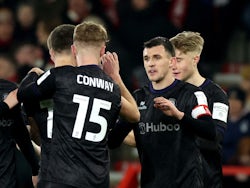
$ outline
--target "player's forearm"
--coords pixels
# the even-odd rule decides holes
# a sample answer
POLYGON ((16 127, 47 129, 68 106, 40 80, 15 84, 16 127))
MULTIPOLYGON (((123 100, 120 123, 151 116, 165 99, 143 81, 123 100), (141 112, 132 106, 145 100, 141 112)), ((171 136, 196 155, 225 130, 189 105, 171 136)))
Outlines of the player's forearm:
POLYGON ((123 142, 124 143, 127 145, 131 146, 132 147, 136 147, 136 143, 134 133, 135 132, 131 131, 129 133, 125 138, 123 142))
POLYGON ((122 103, 120 112, 120 116, 126 120, 131 123, 135 123, 139 121, 140 117, 140 113, 138 109, 136 104, 134 104, 127 100, 122 96, 121 99, 121 103, 122 103))
POLYGON ((17 89, 16 89, 12 91, 11 91, 4 100, 5 101, 1 101, 0 104, 0 116, 1 116, 6 113, 9 112, 10 109, 14 107, 14 106, 18 104, 17 95, 16 97, 17 91, 17 89))
POLYGON ((127 135, 131 132, 134 125, 129 123, 125 123, 124 121, 121 123, 117 123, 113 129, 109 132, 108 139, 108 146, 110 149, 114 149, 120 146, 124 140, 127 135))
POLYGON ((32 144, 30 138, 29 133, 27 129, 22 120, 21 115, 17 115, 15 120, 14 121, 15 124, 14 125, 13 133, 16 141, 19 147, 23 153, 25 157, 31 166, 32 168, 32 174, 37 176, 39 168, 39 163, 37 155, 36 155, 32 144))
POLYGON ((126 87, 122 80, 120 76, 117 76, 115 80, 118 85, 119 85, 121 93, 122 99, 121 116, 131 123, 138 122, 140 118, 140 114, 138 109, 137 106, 136 102, 134 98, 126 87))
POLYGON ((211 116, 203 116, 198 119, 195 119, 189 116, 185 115, 184 115, 182 119, 180 121, 183 126, 188 126, 195 132, 197 136, 207 139, 211 140, 215 140, 216 136, 216 129, 211 116))
POLYGON ((12 91, 11 91, 4 100, 4 102, 8 105, 9 109, 11 109, 18 104, 17 95, 17 89, 16 89, 12 91))
POLYGON ((136 103, 133 97, 128 90, 125 85, 122 79, 119 74, 113 74, 109 76, 111 76, 111 77, 119 86, 121 93, 122 96, 131 103, 132 103, 136 105, 136 103))

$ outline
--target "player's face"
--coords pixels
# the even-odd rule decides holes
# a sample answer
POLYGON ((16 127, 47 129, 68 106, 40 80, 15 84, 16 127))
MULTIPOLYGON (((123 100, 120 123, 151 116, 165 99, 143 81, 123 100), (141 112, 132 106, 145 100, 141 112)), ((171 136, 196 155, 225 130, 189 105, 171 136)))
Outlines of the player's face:
POLYGON ((172 57, 167 53, 162 45, 161 45, 150 48, 145 48, 143 51, 143 55, 144 67, 148 77, 150 81, 158 83, 166 79, 167 79, 168 73, 171 74, 173 73, 168 71, 171 71, 169 66, 170 66, 172 59, 172 57))
POLYGON ((176 49, 175 51, 176 55, 176 60, 173 64, 172 68, 173 74, 175 78, 181 80, 186 81, 190 79, 194 73, 196 68, 196 63, 194 59, 194 55, 193 54, 189 52, 185 54, 180 51, 181 50, 176 49))

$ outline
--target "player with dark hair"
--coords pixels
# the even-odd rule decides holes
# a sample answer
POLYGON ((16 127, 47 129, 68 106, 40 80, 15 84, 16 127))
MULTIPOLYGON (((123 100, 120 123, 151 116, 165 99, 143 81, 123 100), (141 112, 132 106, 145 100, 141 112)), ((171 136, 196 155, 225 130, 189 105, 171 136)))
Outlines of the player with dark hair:
POLYGON ((139 123, 134 125, 125 123, 121 120, 110 133, 109 138, 109 144, 110 148, 116 148, 123 140, 124 136, 129 132, 129 128, 133 128, 135 142, 139 155, 141 166, 141 188, 168 187, 203 187, 203 176, 201 162, 201 155, 199 149, 196 144, 196 137, 200 136, 208 139, 213 140, 215 136, 215 128, 212 122, 211 114, 208 108, 205 94, 198 88, 190 84, 174 79, 172 72, 171 67, 175 60, 175 52, 173 46, 167 38, 161 37, 156 37, 144 43, 143 57, 145 70, 150 81, 148 85, 135 91, 134 94, 141 116, 139 123))
MULTIPOLYGON (((39 178, 38 187, 43 187, 43 181, 47 179, 47 169, 50 158, 50 145, 52 136, 53 120, 53 103, 52 98, 50 98, 40 101, 32 101, 28 100, 23 102, 25 110, 29 117, 31 121, 36 123, 31 126, 36 126, 37 124, 39 130, 41 142, 41 158, 40 162, 41 166, 39 173, 39 178)), ((63 24, 54 28, 50 34, 47 40, 47 44, 51 58, 55 65, 55 67, 68 66, 76 66, 76 62, 74 57, 71 51, 71 46, 73 43, 73 35, 75 26, 68 24, 63 24)), ((43 74, 44 72, 38 68, 33 68, 30 72, 24 79, 21 84, 22 85, 33 83, 37 81, 39 75, 43 74)))
POLYGON ((116 121, 119 114, 129 120, 136 122, 139 118, 139 113, 132 95, 131 97, 132 101, 126 100, 129 98, 121 97, 121 93, 128 91, 119 85, 123 86, 116 68, 110 72, 118 82, 119 86, 103 71, 100 67, 101 56, 105 53, 105 49, 108 36, 105 28, 101 25, 90 22, 84 22, 75 27, 73 39, 72 51, 76 58, 78 67, 68 66, 63 66, 54 68, 46 72, 34 83, 21 85, 18 94, 18 99, 23 100, 34 100, 48 98, 52 98, 54 103, 53 110, 53 129, 52 138, 50 146, 50 158, 48 162, 46 180, 42 182, 41 187, 60 188, 100 187, 109 188, 109 170, 110 166, 109 155, 107 144, 107 135, 112 126, 116 121))
POLYGON ((198 66, 204 43, 204 41, 199 32, 185 31, 178 34, 170 39, 171 42, 175 48, 176 58, 176 62, 172 65, 173 74, 177 80, 179 79, 194 85, 201 88, 206 95, 208 99, 208 104, 209 108, 212 113, 213 122, 216 126, 216 139, 212 141, 202 138, 197 138, 197 143, 203 156, 203 167, 205 175, 204 183, 205 187, 210 188, 221 188, 223 176, 222 171, 222 145, 225 129, 226 131, 228 117, 229 107, 228 97, 221 87, 209 79, 205 78, 199 73, 198 66))
MULTIPOLYGON (((9 107, 2 110, 6 112, 1 114, 0 121, 0 141, 1 145, 0 154, 0 162, 1 166, 0 171, 0 182, 1 188, 16 188, 17 186, 18 180, 16 168, 17 164, 16 161, 17 153, 16 143, 20 149, 29 163, 32 169, 32 175, 34 176, 33 183, 36 184, 38 171, 39 167, 37 155, 36 157, 29 135, 29 133, 24 123, 20 105, 17 104, 16 93, 17 86, 12 82, 2 79, 0 79, 0 93, 1 101, 7 102, 3 105, 7 104, 11 106, 7 106, 9 107), (9 96, 6 98, 4 97, 9 96)), ((32 185, 31 176, 30 178, 30 182, 32 185)))

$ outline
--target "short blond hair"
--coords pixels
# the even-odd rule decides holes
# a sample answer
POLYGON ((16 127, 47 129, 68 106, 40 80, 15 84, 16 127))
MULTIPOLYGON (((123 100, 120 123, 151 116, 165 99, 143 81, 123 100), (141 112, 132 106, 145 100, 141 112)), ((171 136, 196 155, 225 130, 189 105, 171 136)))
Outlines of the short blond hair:
POLYGON ((195 52, 199 54, 197 55, 200 55, 203 49, 204 43, 204 39, 201 37, 200 33, 196 32, 188 31, 183 31, 170 39, 170 41, 176 49, 180 50, 181 52, 186 54, 188 52, 195 52))
POLYGON ((108 42, 108 35, 106 30, 104 26, 100 24, 98 24, 94 22, 89 21, 85 21, 80 24, 78 24, 75 28, 73 37, 73 41, 76 46, 81 45, 79 46, 84 47, 84 45, 90 45, 99 47, 107 42, 108 42))

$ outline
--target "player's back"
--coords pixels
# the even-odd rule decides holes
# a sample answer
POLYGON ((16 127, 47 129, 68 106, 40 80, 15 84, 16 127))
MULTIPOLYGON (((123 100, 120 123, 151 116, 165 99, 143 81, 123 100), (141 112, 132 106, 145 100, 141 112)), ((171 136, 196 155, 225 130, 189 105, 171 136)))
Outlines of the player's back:
POLYGON ((53 129, 51 147, 51 153, 50 162, 48 168, 47 180, 66 184, 78 187, 109 187, 109 155, 107 147, 107 135, 108 131, 115 122, 118 116, 120 109, 121 97, 119 88, 97 65, 88 65, 90 66, 72 67, 69 66, 56 68, 50 71, 54 76, 55 84, 55 92, 53 98, 54 103, 53 112, 53 129))

